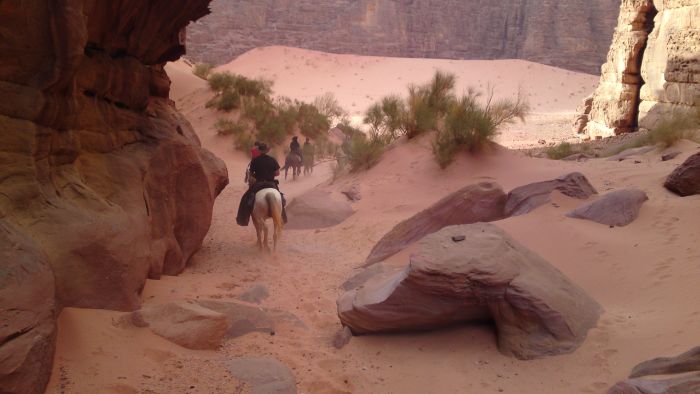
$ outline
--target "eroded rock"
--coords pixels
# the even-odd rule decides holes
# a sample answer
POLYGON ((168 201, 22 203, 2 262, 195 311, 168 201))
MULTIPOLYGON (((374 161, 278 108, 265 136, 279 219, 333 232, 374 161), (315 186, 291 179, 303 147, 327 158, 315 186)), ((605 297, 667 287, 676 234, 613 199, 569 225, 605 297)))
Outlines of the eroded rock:
POLYGON ((354 213, 354 211, 348 201, 336 199, 328 192, 320 190, 313 190, 293 199, 287 206, 288 223, 285 225, 285 229, 314 229, 330 227, 334 226, 343 222, 354 213))
POLYGON ((641 146, 643 147, 632 148, 626 149, 619 153, 612 156, 607 159, 609 161, 622 161, 628 158, 646 153, 651 151, 656 148, 652 146, 641 146))
POLYGON ((156 305, 150 305, 130 314, 131 323, 140 327, 147 327, 156 334, 188 349, 217 349, 221 344, 229 328, 226 317, 222 314, 206 308, 192 301, 182 301, 156 305))
POLYGON ((229 371, 234 377, 247 383, 251 386, 251 394, 296 394, 296 380, 293 373, 288 367, 272 357, 239 357, 226 362, 225 363, 229 371))
POLYGON ((381 238, 373 248, 365 261, 365 266, 379 262, 396 253, 428 234, 450 225, 486 222, 502 219, 506 196, 499 184, 491 182, 483 182, 478 184, 465 187, 451 194, 432 205, 428 208, 394 226, 388 233, 381 238))
POLYGON ((585 219, 612 226, 625 226, 633 222, 638 217, 640 208, 644 202, 648 200, 646 193, 637 189, 624 189, 605 194, 596 200, 586 204, 566 214, 566 216, 573 218, 585 219))
POLYGON ((664 184, 667 189, 681 196, 687 196, 700 194, 700 153, 696 153, 687 159, 668 176, 664 184))
POLYGON ((538 182, 518 187, 509 192, 507 198, 504 209, 505 215, 509 217, 522 215, 530 212, 538 207, 543 205, 550 201, 550 193, 556 190, 567 196, 580 199, 586 199, 597 192, 584 175, 578 172, 574 172, 549 181, 538 182))
POLYGON ((220 313, 226 317, 228 329, 225 335, 225 339, 233 339, 247 334, 253 332, 260 332, 274 335, 278 326, 285 324, 290 325, 297 328, 306 329, 306 325, 296 316, 288 312, 236 303, 210 300, 201 300, 197 302, 204 307, 220 313))
MULTIPOLYGON (((63 306, 131 311, 139 308, 145 279, 180 272, 199 247, 209 227, 214 199, 228 181, 224 163, 203 149, 192 127, 177 111, 168 97, 170 82, 162 66, 184 54, 184 29, 188 23, 208 13, 209 0, 93 1, 62 1, 2 2, 0 30, 0 169, 0 218, 37 247, 32 271, 33 283, 23 287, 37 291, 34 295, 18 289, 12 299, 0 299, 1 321, 25 321, 25 316, 12 315, 41 298, 46 309, 33 305, 33 323, 21 334, 0 347, 0 359, 11 364, 20 359, 33 360, 11 372, 14 379, 29 373, 33 378, 22 382, 28 386, 6 388, 4 381, 0 391, 15 393, 37 392, 47 380, 53 353, 53 319, 63 306), (50 270, 46 275, 42 261, 50 270)), ((24 251, 11 248, 6 260, 21 262, 24 251)))
POLYGON ((609 390, 607 394, 658 394, 691 393, 700 392, 700 347, 696 347, 676 357, 663 357, 643 362, 634 367, 629 379, 617 383, 609 390), (650 379, 641 379, 645 376, 656 376, 650 379))
POLYGON ((340 320, 356 334, 423 329, 434 329, 461 322, 493 320, 497 327, 499 350, 504 354, 527 359, 572 352, 582 343, 589 329, 595 326, 601 311, 601 307, 581 289, 541 257, 522 246, 496 226, 485 222, 465 225, 450 226, 427 236, 418 242, 418 249, 410 258, 409 266, 398 272, 383 273, 369 280, 362 286, 345 293, 337 301, 340 320), (462 242, 454 242, 452 237, 465 236, 462 242))
POLYGON ((4 220, 0 218, 0 393, 42 394, 50 376, 56 336, 56 315, 54 279, 46 256, 38 244, 4 220))

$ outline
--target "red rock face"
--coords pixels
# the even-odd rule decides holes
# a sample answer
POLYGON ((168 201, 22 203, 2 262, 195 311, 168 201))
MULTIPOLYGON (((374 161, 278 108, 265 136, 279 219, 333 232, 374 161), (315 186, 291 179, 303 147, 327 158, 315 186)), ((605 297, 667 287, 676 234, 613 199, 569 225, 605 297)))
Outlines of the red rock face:
POLYGON ((140 306, 140 293, 147 277, 179 273, 200 245, 210 225, 213 201, 228 181, 224 163, 202 148, 190 124, 177 112, 168 97, 170 82, 163 70, 163 64, 184 54, 184 26, 207 13, 209 0, 42 0, 27 2, 0 2, 0 157, 0 252, 3 258, 0 282, 0 322, 11 322, 0 331, 0 392, 42 393, 48 378, 54 345, 55 314, 64 306, 133 310, 140 306), (12 273, 25 272, 20 279, 12 273))

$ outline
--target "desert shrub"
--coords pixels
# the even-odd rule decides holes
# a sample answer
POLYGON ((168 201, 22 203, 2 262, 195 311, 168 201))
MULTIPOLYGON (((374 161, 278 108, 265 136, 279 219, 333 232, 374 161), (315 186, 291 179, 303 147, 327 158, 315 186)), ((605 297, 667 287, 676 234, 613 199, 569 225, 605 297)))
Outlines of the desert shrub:
POLYGON ((244 116, 254 122, 257 128, 260 128, 263 123, 268 119, 275 116, 275 106, 271 103, 265 99, 257 98, 247 102, 244 109, 243 116, 244 116))
POLYGON ((236 81, 236 77, 228 72, 224 72, 220 73, 212 73, 208 75, 207 79, 210 89, 217 93, 219 93, 231 89, 235 85, 236 81))
POLYGON ((216 130, 219 135, 237 135, 242 133, 246 131, 247 127, 244 123, 238 122, 223 118, 218 119, 214 126, 216 130))
POLYGON ((257 126, 258 131, 257 134, 257 139, 261 141, 265 141, 271 145, 277 145, 283 143, 287 134, 284 123, 277 116, 271 116, 262 120, 257 126))
POLYGON ((642 145, 660 145, 664 148, 668 148, 683 139, 694 140, 700 142, 700 135, 697 129, 699 125, 695 120, 693 115, 684 115, 674 115, 664 118, 639 141, 642 145))
POLYGON ((226 90, 209 101, 213 102, 213 106, 219 110, 223 111, 228 112, 232 110, 240 108, 241 104, 241 100, 240 96, 236 91, 226 90))
POLYGON ((559 160, 577 153, 577 152, 570 143, 566 142, 561 142, 560 144, 550 147, 545 150, 545 154, 546 154, 548 158, 555 160, 559 160))
POLYGON ((310 138, 315 139, 325 135, 325 134, 330 128, 330 121, 328 117, 320 112, 314 105, 303 103, 301 103, 298 108, 298 124, 301 134, 310 138))
POLYGON ((327 92, 322 95, 314 99, 313 106, 317 109, 319 113, 326 117, 330 123, 334 120, 340 120, 346 116, 346 112, 341 106, 332 92, 327 92))
POLYGON ((376 103, 369 107, 365 114, 364 123, 370 125, 372 132, 383 138, 385 142, 389 143, 404 134, 404 120, 406 116, 406 111, 404 103, 398 96, 386 96, 376 103))
POLYGON ((698 129, 700 126, 700 118, 696 118, 695 114, 687 114, 672 114, 661 119, 654 128, 645 133, 640 135, 627 143, 616 147, 605 152, 603 156, 611 156, 628 149, 651 145, 658 145, 664 148, 667 148, 672 146, 682 139, 688 139, 700 143, 700 132, 698 129))
POLYGON ((247 153, 253 148, 255 141, 251 135, 247 133, 242 133, 234 136, 234 148, 242 151, 247 153))
POLYGON ((212 64, 208 63, 199 63, 194 66, 192 70, 193 74, 205 80, 207 80, 208 77, 210 73, 214 66, 212 64))
POLYGON ((377 163, 384 151, 385 144, 380 137, 379 139, 376 135, 368 137, 363 134, 355 134, 349 144, 349 149, 347 153, 347 160, 352 172, 369 169, 377 163))
POLYGON ((500 127, 513 121, 518 118, 523 119, 529 111, 529 105, 520 92, 515 100, 499 100, 495 102, 492 100, 493 92, 491 92, 485 106, 478 102, 479 93, 470 88, 462 98, 452 103, 446 115, 443 128, 439 131, 433 143, 433 152, 436 160, 443 169, 452 162, 456 153, 463 150, 474 152, 486 149, 498 133, 500 127))
POLYGON ((409 140, 429 130, 436 130, 438 125, 438 114, 430 104, 430 92, 425 88, 414 86, 409 86, 409 95, 407 101, 407 110, 404 118, 403 127, 409 140))
POLYGON ((456 83, 456 75, 437 70, 429 84, 423 87, 426 92, 429 107, 435 111, 439 115, 446 115, 455 98, 453 91, 456 83))

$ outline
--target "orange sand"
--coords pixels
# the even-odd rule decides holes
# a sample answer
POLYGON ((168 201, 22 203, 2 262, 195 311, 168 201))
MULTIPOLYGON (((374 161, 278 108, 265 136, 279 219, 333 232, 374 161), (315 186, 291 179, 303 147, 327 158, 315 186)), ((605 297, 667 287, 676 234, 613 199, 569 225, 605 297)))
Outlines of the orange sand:
MULTIPOLYGON (((194 76, 174 71, 168 66, 180 107, 194 125, 204 145, 226 161, 232 181, 216 202, 212 227, 190 267, 181 275, 148 282, 143 297, 146 304, 186 298, 230 300, 252 283, 263 283, 272 294, 262 305, 295 313, 309 329, 281 326, 274 337, 257 332, 229 341, 217 352, 187 351, 144 330, 116 325, 120 312, 65 309, 59 323, 59 345, 49 392, 177 393, 245 392, 246 387, 224 377, 223 360, 240 355, 273 355, 295 371, 299 393, 599 393, 627 375, 634 364, 651 357, 676 354, 698 345, 700 286, 696 285, 700 269, 700 196, 680 198, 662 188, 663 178, 700 146, 684 141, 678 148, 684 153, 669 162, 661 162, 657 151, 636 158, 642 163, 595 160, 579 163, 529 158, 506 151, 474 157, 463 155, 444 172, 433 162, 428 138, 398 143, 368 172, 342 177, 331 185, 329 166, 319 166, 313 176, 282 183, 282 190, 292 197, 318 185, 336 193, 346 184, 359 183, 363 199, 354 205, 357 213, 336 227, 320 230, 284 231, 278 256, 260 255, 254 247, 254 230, 234 224, 235 209, 244 188, 242 177, 247 158, 232 150, 229 138, 216 136, 211 127, 218 115, 202 108, 208 94, 194 76), (600 193, 626 187, 638 187, 650 196, 637 221, 624 228, 614 228, 562 216, 582 202, 555 193, 552 200, 560 206, 546 205, 527 215, 496 222, 518 241, 545 257, 602 304, 606 311, 581 348, 573 354, 521 362, 497 352, 493 328, 487 325, 467 325, 433 332, 356 337, 340 351, 332 347, 331 340, 340 327, 334 306, 342 283, 356 272, 374 243, 392 226, 460 187, 486 179, 498 182, 506 190, 530 182, 553 178, 571 171, 583 172, 600 193)), ((591 89, 592 77, 520 61, 467 62, 368 58, 321 54, 290 49, 276 48, 253 51, 225 68, 252 73, 257 66, 264 74, 277 74, 277 93, 308 99, 328 89, 313 78, 336 78, 340 87, 331 88, 342 101, 356 100, 356 108, 389 88, 401 89, 412 75, 421 82, 437 67, 464 64, 463 75, 476 75, 489 70, 510 82, 502 86, 516 87, 518 79, 527 77, 542 103, 541 111, 571 111, 579 98, 569 98, 567 90, 583 96, 591 89), (316 74, 301 66, 308 62, 319 67, 316 74), (353 84, 353 78, 365 78, 367 85, 353 84), (298 58, 306 52, 310 59, 298 58)))

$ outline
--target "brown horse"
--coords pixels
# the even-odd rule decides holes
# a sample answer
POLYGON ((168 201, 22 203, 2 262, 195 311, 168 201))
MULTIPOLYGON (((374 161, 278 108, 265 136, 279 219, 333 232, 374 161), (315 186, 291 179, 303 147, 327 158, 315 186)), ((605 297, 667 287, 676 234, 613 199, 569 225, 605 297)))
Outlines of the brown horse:
POLYGON ((285 157, 285 164, 283 168, 282 168, 285 172, 285 180, 287 179, 288 173, 288 169, 292 167, 293 173, 293 178, 295 181, 301 173, 302 165, 302 159, 297 153, 291 152, 285 157))

